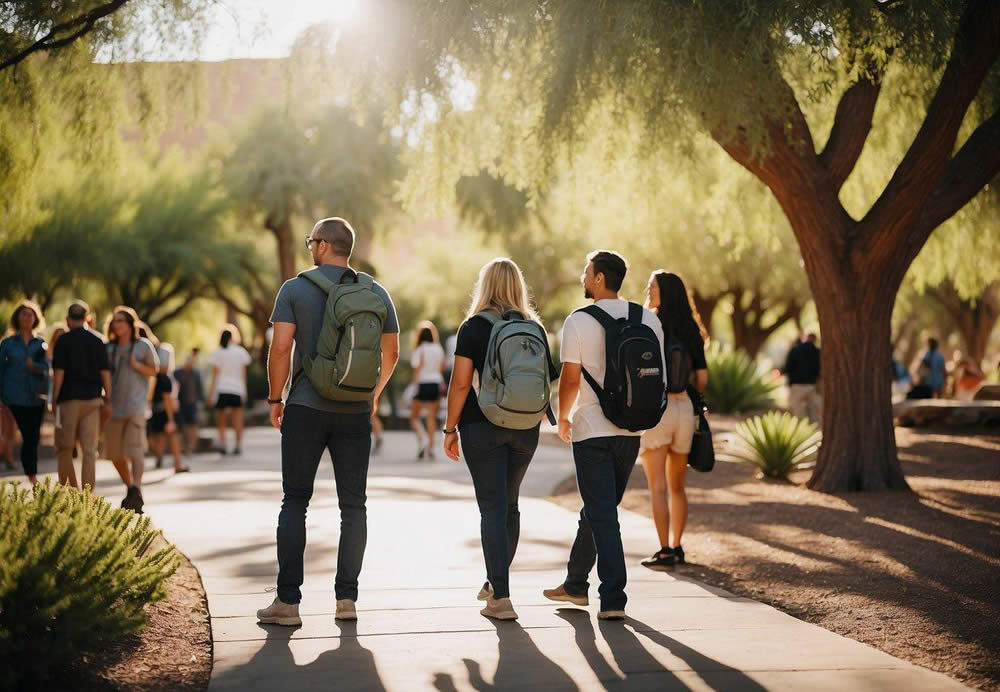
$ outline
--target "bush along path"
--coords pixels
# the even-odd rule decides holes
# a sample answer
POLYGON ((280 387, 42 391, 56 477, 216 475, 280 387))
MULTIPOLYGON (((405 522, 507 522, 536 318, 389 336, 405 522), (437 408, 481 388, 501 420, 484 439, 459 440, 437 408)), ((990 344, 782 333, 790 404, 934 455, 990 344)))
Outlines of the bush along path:
POLYGON ((0 667, 0 689, 38 689, 86 651, 100 649, 121 637, 141 630, 147 622, 144 606, 165 598, 165 582, 175 571, 180 560, 173 547, 163 542, 147 517, 137 518, 131 511, 116 509, 103 498, 56 485, 51 479, 31 490, 8 483, 0 484, 0 603, 0 660, 17 663, 0 667))

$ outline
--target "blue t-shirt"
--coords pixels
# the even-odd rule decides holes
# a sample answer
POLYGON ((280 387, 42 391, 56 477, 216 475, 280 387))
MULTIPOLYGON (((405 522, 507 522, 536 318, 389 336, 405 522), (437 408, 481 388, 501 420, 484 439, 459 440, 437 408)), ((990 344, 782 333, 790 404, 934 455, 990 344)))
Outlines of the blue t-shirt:
POLYGON ((946 371, 946 366, 944 357, 940 350, 933 350, 926 353, 922 359, 921 363, 926 367, 927 373, 924 383, 930 387, 935 392, 942 390, 945 385, 946 371))
MULTIPOLYGON (((325 311, 327 294, 307 278, 296 277, 286 281, 279 290, 270 319, 271 323, 291 323, 296 325, 291 376, 292 385, 286 403, 290 405, 301 405, 318 410, 337 413, 371 413, 371 402, 337 402, 321 397, 315 390, 302 368, 302 354, 307 353, 313 356, 317 353, 319 335, 325 311)), ((397 317, 390 295, 377 281, 372 290, 384 300, 388 313, 382 332, 387 334, 400 332, 397 317)), ((347 270, 343 267, 335 265, 322 265, 318 268, 329 280, 338 283, 347 270)))

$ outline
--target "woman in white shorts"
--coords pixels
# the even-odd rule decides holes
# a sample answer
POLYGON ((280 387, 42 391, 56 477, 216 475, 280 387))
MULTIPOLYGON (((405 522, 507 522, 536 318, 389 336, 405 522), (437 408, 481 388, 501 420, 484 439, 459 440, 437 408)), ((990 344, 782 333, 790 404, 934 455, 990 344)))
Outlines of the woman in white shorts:
MULTIPOLYGON (((654 519, 661 548, 641 564, 661 572, 685 561, 681 541, 688 513, 685 485, 685 474, 695 428, 695 411, 689 392, 668 393, 667 408, 658 426, 641 434, 640 455, 648 481, 654 519)), ((663 328, 665 357, 669 371, 670 352, 679 353, 671 344, 679 344, 683 351, 683 371, 690 375, 687 385, 701 392, 707 384, 708 374, 704 350, 708 334, 682 280, 675 274, 657 270, 651 275, 647 289, 646 307, 658 314, 663 328)))
POLYGON ((410 424, 417 437, 418 447, 417 459, 424 459, 425 455, 430 459, 434 459, 434 439, 438 424, 438 415, 445 382, 443 375, 446 365, 446 354, 439 341, 438 331, 432 322, 424 321, 418 325, 411 360, 413 371, 413 383, 417 388, 411 403, 410 424), (421 419, 426 416, 426 428, 421 419))

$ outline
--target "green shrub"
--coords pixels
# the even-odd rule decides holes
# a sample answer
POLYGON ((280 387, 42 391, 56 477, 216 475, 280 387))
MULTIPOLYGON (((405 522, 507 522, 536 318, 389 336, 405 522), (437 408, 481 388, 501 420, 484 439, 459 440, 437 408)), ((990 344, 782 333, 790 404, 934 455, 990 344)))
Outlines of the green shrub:
POLYGON ((172 546, 156 550, 150 548, 161 532, 152 530, 148 517, 137 518, 130 510, 114 509, 106 500, 55 484, 50 480, 31 491, 10 483, 0 484, 0 661, 17 661, 16 665, 0 667, 0 689, 36 688, 53 671, 63 668, 83 650, 91 649, 123 635, 140 630, 146 624, 144 605, 165 597, 165 581, 177 568, 177 557, 172 546))
POLYGON ((786 478, 792 471, 813 461, 820 445, 821 435, 816 425, 807 419, 798 418, 786 412, 773 411, 744 421, 736 428, 736 438, 730 455, 737 460, 757 466, 765 476, 776 478, 786 478))
POLYGON ((756 410, 767 409, 774 406, 773 394, 779 385, 777 379, 761 372, 754 361, 744 352, 725 349, 714 342, 706 353, 708 368, 708 382, 703 396, 710 411, 725 414, 736 414, 756 410))

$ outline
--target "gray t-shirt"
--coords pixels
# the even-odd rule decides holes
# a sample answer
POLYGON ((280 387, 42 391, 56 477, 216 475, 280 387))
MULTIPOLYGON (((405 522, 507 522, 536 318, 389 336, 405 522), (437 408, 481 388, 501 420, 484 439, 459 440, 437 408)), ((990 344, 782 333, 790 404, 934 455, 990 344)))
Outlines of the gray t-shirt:
MULTIPOLYGON (((291 323, 296 325, 296 329, 291 376, 292 385, 286 404, 291 405, 301 405, 323 411, 339 413, 366 413, 371 411, 370 402, 335 402, 318 395, 302 369, 302 354, 306 353, 315 356, 327 298, 327 294, 308 279, 296 277, 285 282, 278 292, 270 319, 271 323, 291 323)), ((376 282, 373 290, 385 303, 388 312, 383 333, 399 333, 399 327, 394 306, 388 292, 376 282)), ((339 282, 347 269, 334 265, 322 265, 319 270, 333 282, 339 282)))
POLYGON ((130 355, 133 351, 138 362, 159 368, 159 359, 151 342, 141 337, 136 343, 128 345, 107 344, 112 377, 111 405, 113 418, 123 418, 135 416, 146 416, 150 378, 136 371, 130 364, 130 355))

